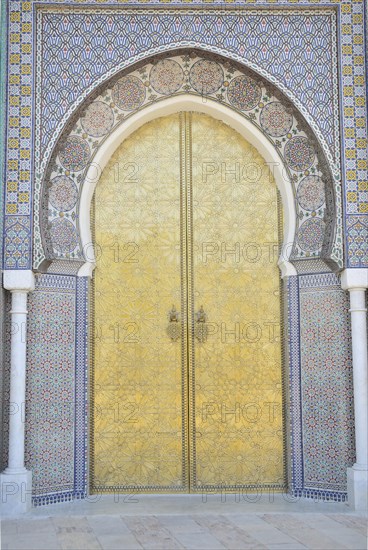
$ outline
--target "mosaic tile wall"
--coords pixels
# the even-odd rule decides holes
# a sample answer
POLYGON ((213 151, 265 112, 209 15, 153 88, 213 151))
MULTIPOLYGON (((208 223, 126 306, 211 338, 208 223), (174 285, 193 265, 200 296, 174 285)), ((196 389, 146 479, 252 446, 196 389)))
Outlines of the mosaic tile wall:
POLYGON ((290 301, 292 310, 290 332, 293 345, 290 372, 290 389, 293 449, 292 480, 294 493, 298 495, 337 500, 346 500, 346 469, 354 463, 355 454, 354 435, 353 389, 351 353, 351 341, 349 315, 349 298, 347 293, 341 290, 340 280, 336 275, 329 273, 299 276, 299 292, 295 280, 290 281, 290 301), (300 330, 300 343, 297 341, 300 330), (297 356, 300 352, 300 363, 297 356))
MULTIPOLYGON (((58 2, 49 10, 59 11, 58 32, 52 32, 53 16, 50 11, 44 33, 38 34, 38 42, 49 44, 47 50, 36 52, 36 17, 50 2, 46 0, 38 2, 13 0, 9 4, 9 68, 8 91, 6 213, 5 230, 5 268, 23 269, 31 267, 32 222, 31 217, 32 194, 35 178, 41 178, 33 154, 47 138, 51 147, 66 121, 60 118, 74 109, 83 96, 120 67, 146 55, 148 49, 153 53, 169 47, 191 45, 191 37, 206 36, 206 25, 211 31, 204 47, 215 52, 239 51, 238 58, 246 60, 246 54, 257 61, 257 68, 293 97, 294 102, 305 114, 323 146, 327 145, 333 156, 339 149, 336 143, 338 114, 341 113, 345 214, 349 240, 347 264, 353 267, 368 266, 368 246, 363 234, 367 231, 365 218, 357 224, 358 218, 368 213, 366 139, 363 0, 337 0, 329 4, 337 13, 337 29, 340 45, 338 51, 339 65, 340 111, 337 107, 331 62, 335 53, 331 48, 314 49, 313 33, 317 33, 319 41, 325 36, 323 22, 326 4, 301 0, 293 17, 299 17, 302 27, 296 33, 290 19, 275 31, 269 15, 263 11, 258 23, 247 14, 241 12, 239 3, 230 3, 236 11, 239 29, 233 24, 229 29, 230 7, 225 4, 213 2, 211 6, 221 8, 208 14, 203 4, 195 13, 177 12, 169 24, 162 25, 156 15, 142 8, 142 13, 130 18, 130 33, 122 33, 115 22, 123 17, 122 11, 109 18, 109 13, 101 10, 93 16, 83 2, 58 2), (46 104, 44 100, 35 103, 36 78, 40 78, 34 71, 36 64, 39 69, 42 56, 46 56, 48 69, 37 82, 49 82, 40 92, 51 90, 46 104), (312 28, 313 22, 302 9, 307 7, 318 8, 320 28, 312 28), (78 7, 78 18, 83 17, 83 25, 76 31, 68 10, 70 6, 78 7), (99 50, 93 41, 96 37, 113 39, 99 50), (258 45, 267 34, 277 42, 271 47, 258 45), (93 56, 98 50, 101 58, 94 63, 93 56), (243 42, 237 42, 237 31, 242 37, 243 42), (80 81, 84 91, 74 85, 80 81), (308 36, 308 43, 303 43, 303 37, 308 36), (329 50, 330 60, 324 59, 329 50), (324 63, 315 63, 323 57, 324 63), (244 42, 249 35, 250 43, 244 42), (129 41, 135 36, 134 44, 129 41)), ((101 2, 96 0, 88 5, 116 8, 126 2, 115 0, 101 2)), ((279 0, 278 6, 296 8, 296 1, 279 0)), ((262 2, 246 2, 252 9, 262 2)), ((182 2, 171 2, 172 7, 182 2)), ((133 1, 129 5, 141 5, 133 1)), ((161 4, 155 0, 151 4, 161 4)))
POLYGON ((233 11, 229 8, 225 18, 219 12, 186 10, 179 13, 170 9, 160 10, 160 17, 152 10, 77 10, 39 10, 37 24, 41 42, 39 52, 41 65, 37 74, 41 88, 41 116, 44 120, 39 135, 42 154, 46 152, 53 143, 55 129, 59 129, 76 104, 80 103, 94 84, 102 82, 132 61, 147 57, 148 52, 157 53, 183 45, 196 45, 212 51, 215 46, 219 54, 222 49, 235 59, 241 60, 268 78, 289 95, 313 122, 321 138, 325 140, 334 160, 339 157, 338 92, 336 85, 336 44, 334 40, 336 29, 336 19, 334 11, 321 9, 318 14, 312 10, 298 13, 290 10, 257 12, 253 9, 247 12, 233 11), (60 66, 62 70, 56 74, 50 67, 60 66), (76 48, 75 35, 80 37, 76 48), (299 71, 302 63, 305 72, 299 71), (82 59, 77 53, 83 53, 82 59), (306 57, 304 49, 308 50, 306 57))
POLYGON ((33 471, 33 500, 35 505, 62 501, 84 496, 86 489, 86 338, 86 281, 72 276, 48 275, 38 275, 36 279, 36 290, 29 295, 28 310, 29 314, 27 365, 27 388, 25 417, 26 427, 26 466, 33 471))

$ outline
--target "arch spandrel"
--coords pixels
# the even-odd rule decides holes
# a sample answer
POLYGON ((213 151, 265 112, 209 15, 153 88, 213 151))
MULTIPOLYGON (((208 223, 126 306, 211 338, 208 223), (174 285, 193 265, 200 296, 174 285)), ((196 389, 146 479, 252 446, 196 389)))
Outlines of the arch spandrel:
MULTIPOLYGON (((45 175, 42 194, 40 227, 43 247, 43 252, 34 257, 34 267, 39 270, 43 261, 67 260, 92 265, 94 256, 90 228, 89 213, 94 187, 104 166, 121 141, 142 124, 159 116, 183 110, 192 110, 207 113, 229 124, 258 149, 271 168, 282 196, 285 216, 284 246, 280 261, 283 275, 296 272, 289 264, 295 260, 322 258, 336 270, 343 266, 341 229, 336 213, 336 199, 340 192, 332 177, 329 165, 317 140, 301 116, 278 90, 254 73, 221 58, 189 51, 187 54, 156 57, 132 71, 114 77, 99 94, 83 105, 73 123, 58 142, 45 175)), ((87 274, 91 267, 85 267, 82 273, 87 274)))

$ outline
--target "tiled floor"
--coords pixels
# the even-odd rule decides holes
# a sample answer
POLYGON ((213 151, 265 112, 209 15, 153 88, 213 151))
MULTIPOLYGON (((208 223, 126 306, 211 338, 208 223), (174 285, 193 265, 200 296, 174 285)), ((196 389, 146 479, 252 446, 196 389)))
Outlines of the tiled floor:
POLYGON ((27 515, 21 518, 4 519, 2 523, 1 545, 2 549, 136 549, 240 549, 337 549, 342 548, 363 550, 367 548, 367 522, 364 514, 353 512, 343 503, 322 503, 303 499, 293 503, 278 495, 271 499, 264 496, 257 502, 236 498, 232 495, 213 495, 204 500, 200 495, 186 496, 174 496, 168 495, 154 496, 140 495, 128 497, 103 497, 94 502, 78 501, 34 509, 27 515))

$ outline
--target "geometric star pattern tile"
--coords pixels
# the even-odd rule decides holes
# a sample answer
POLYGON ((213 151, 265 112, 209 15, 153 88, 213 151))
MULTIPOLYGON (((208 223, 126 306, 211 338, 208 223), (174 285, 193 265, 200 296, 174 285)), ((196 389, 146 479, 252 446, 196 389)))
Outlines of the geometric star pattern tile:
POLYGON ((346 217, 347 233, 347 247, 351 267, 366 267, 368 264, 368 214, 364 215, 350 215, 346 217))
POLYGON ((25 420, 26 424, 25 457, 26 466, 33 471, 33 503, 37 505, 63 501, 83 497, 86 493, 86 377, 87 373, 86 352, 87 329, 86 320, 86 294, 87 284, 84 278, 48 274, 36 276, 35 291, 29 294, 28 306, 29 318, 28 324, 27 371, 25 420))
POLYGON ((346 475, 347 467, 351 467, 355 459, 353 391, 351 352, 351 337, 349 317, 349 295, 342 290, 339 278, 331 273, 299 276, 299 286, 300 328, 300 363, 291 374, 293 391, 291 412, 293 420, 292 437, 294 443, 293 454, 293 494, 333 500, 346 500, 346 475), (297 384, 293 381, 294 377, 298 378, 297 384))

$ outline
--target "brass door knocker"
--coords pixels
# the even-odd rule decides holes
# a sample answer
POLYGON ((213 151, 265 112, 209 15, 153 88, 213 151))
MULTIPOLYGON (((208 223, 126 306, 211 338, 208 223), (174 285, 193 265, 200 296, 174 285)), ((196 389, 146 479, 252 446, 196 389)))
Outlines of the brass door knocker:
POLYGON ((207 315, 204 310, 202 305, 199 310, 196 314, 195 333, 195 336, 199 342, 203 342, 202 343, 206 341, 208 336, 207 315))
POLYGON ((169 323, 167 329, 167 333, 170 338, 172 341, 176 341, 180 338, 181 334, 181 328, 180 315, 178 311, 176 309, 174 305, 173 305, 171 310, 170 310, 168 315, 169 319, 169 323))

